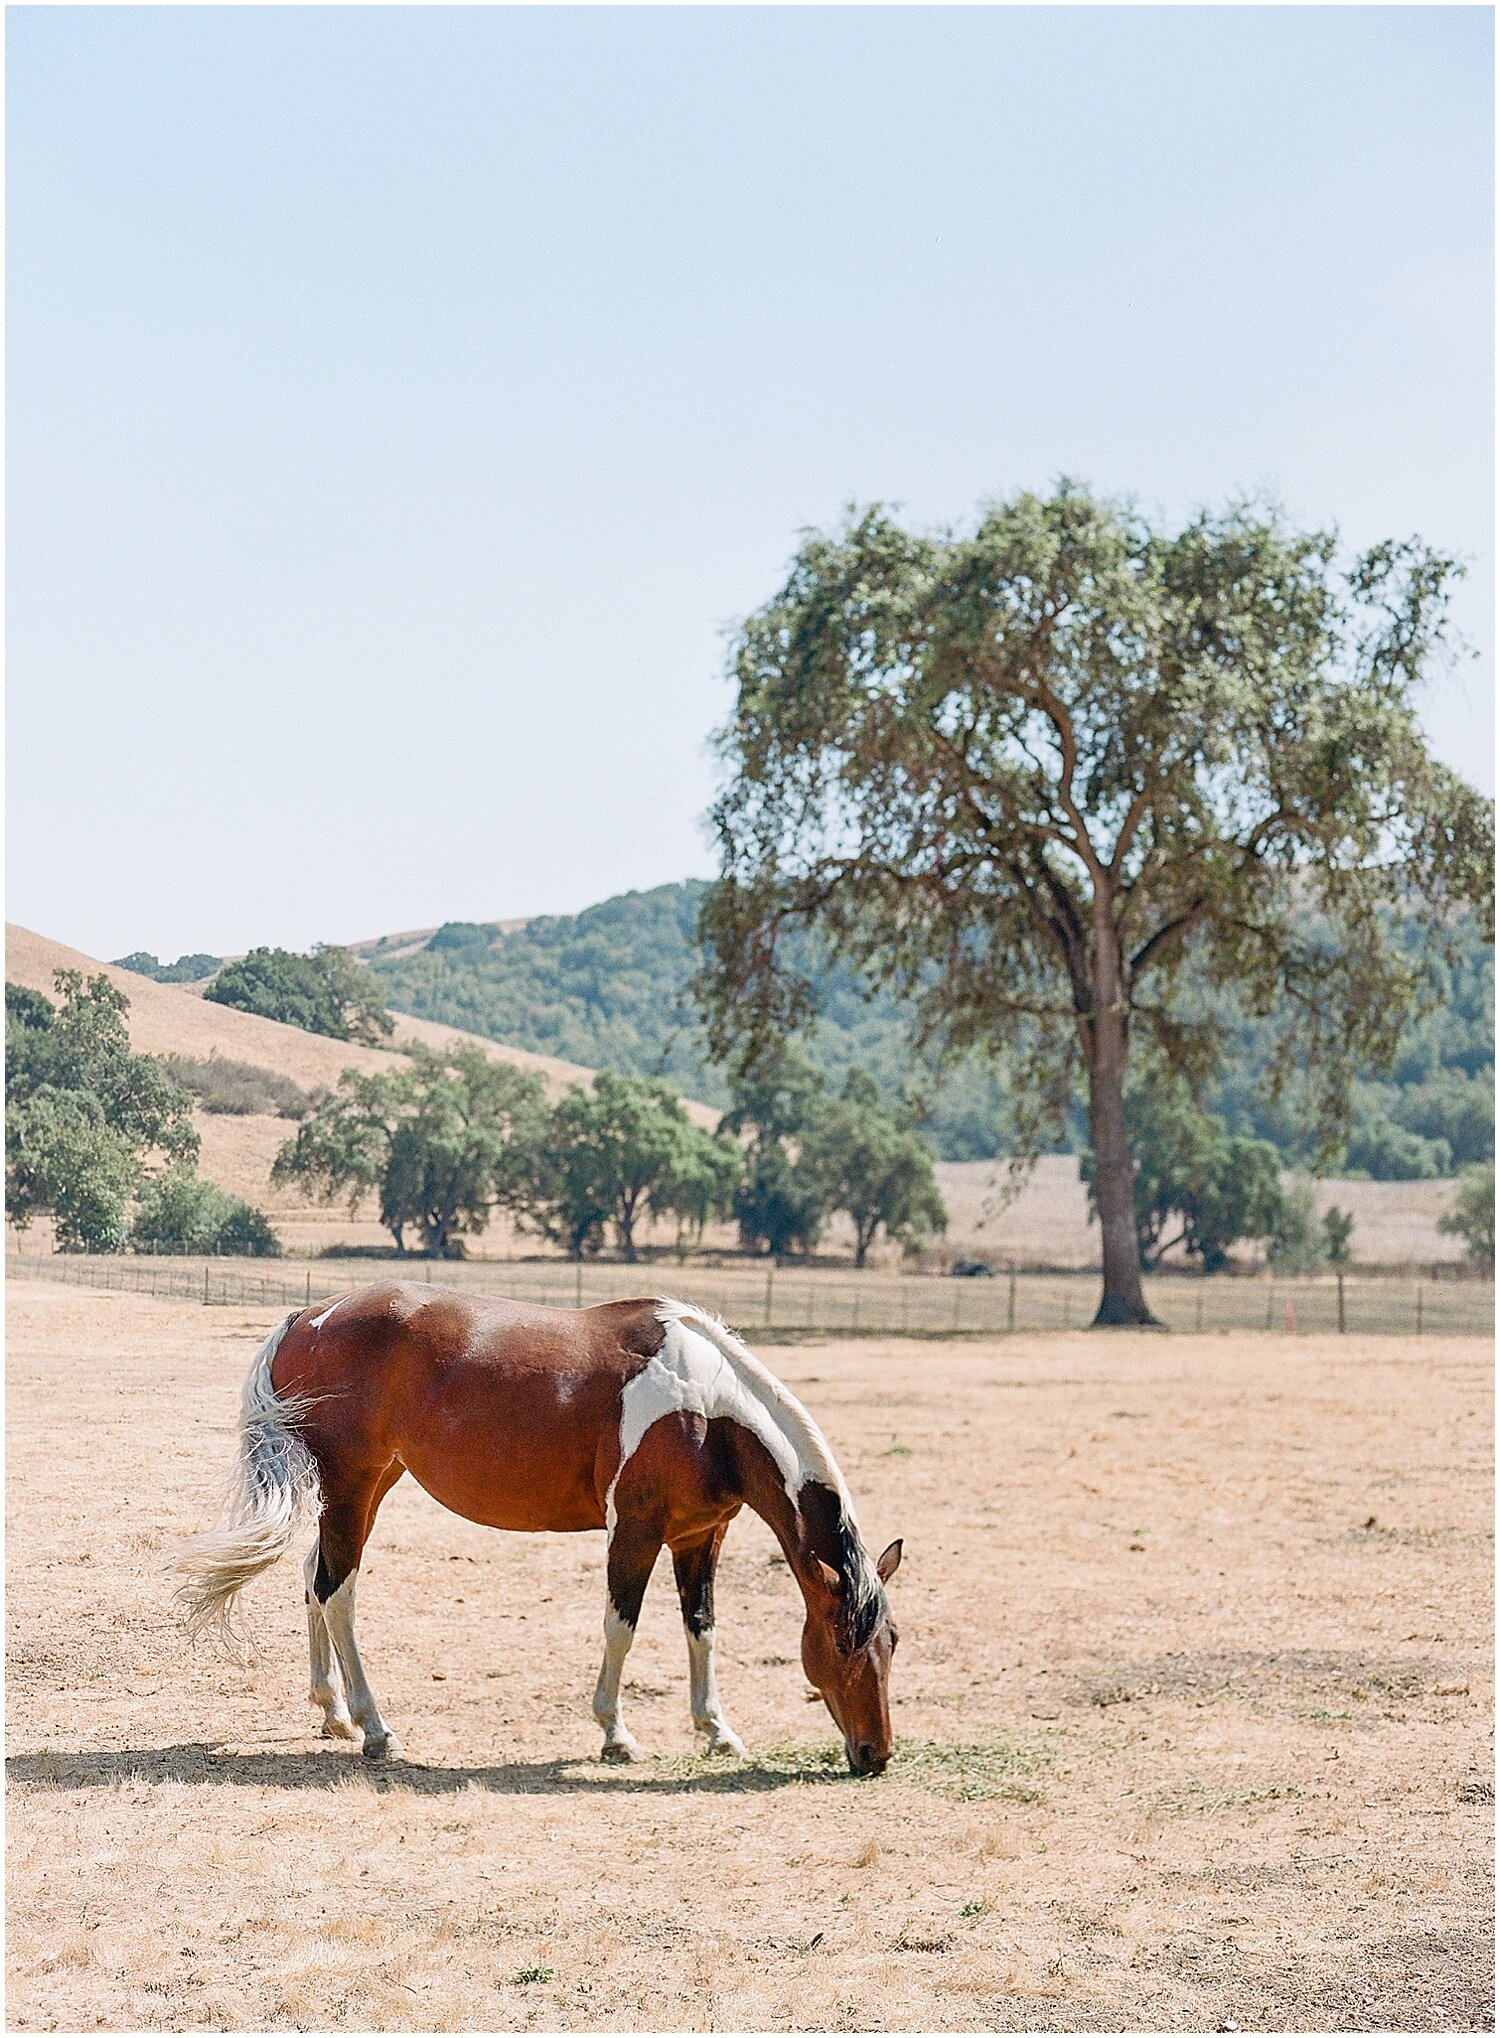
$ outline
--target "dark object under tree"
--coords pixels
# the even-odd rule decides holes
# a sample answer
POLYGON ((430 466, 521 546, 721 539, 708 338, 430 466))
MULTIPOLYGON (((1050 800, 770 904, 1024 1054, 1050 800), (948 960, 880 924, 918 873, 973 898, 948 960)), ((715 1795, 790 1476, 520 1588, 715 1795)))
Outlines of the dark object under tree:
POLYGON ((1334 534, 1293 530, 1274 508, 1243 502, 1167 533, 1136 512, 1067 483, 989 507, 971 535, 912 535, 879 508, 804 541, 782 590, 740 630, 733 652, 738 704, 719 742, 729 779, 714 809, 722 871, 701 916, 706 960, 697 980, 714 1052, 746 1066, 810 1016, 810 979, 787 961, 788 934, 809 927, 871 983, 888 983, 913 999, 922 1037, 946 1049, 1007 1048, 1013 1062, 1018 1144, 1027 1155, 1058 1134, 1079 1068, 1086 1084, 1103 1245, 1100 1325, 1146 1323, 1123 1096, 1133 1026, 1147 1029, 1166 1065, 1197 1081, 1216 1067, 1224 1036, 1182 980, 1232 988, 1254 1015, 1288 1014, 1272 1078, 1295 1069, 1308 1078, 1308 1108, 1326 1146, 1343 1130, 1351 1068, 1390 1059, 1402 1025, 1433 993, 1432 962, 1451 953, 1463 909, 1491 910, 1493 807, 1429 754, 1414 711, 1416 689, 1445 644, 1447 593, 1459 568, 1417 540, 1382 544, 1340 571, 1334 534), (1405 950, 1391 932, 1398 908, 1422 908, 1425 945, 1405 950))

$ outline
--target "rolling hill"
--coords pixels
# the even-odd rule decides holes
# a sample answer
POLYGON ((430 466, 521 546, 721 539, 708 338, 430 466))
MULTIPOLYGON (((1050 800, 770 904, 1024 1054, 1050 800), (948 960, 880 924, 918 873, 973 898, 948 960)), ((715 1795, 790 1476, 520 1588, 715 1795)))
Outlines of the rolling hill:
MULTIPOLYGON (((390 1048, 375 1049, 335 1040, 204 1000, 201 984, 165 984, 95 959, 23 927, 6 924, 6 978, 53 996, 55 970, 73 969, 106 976, 131 1002, 127 1022, 134 1050, 159 1055, 176 1054, 203 1060, 216 1056, 273 1071, 309 1091, 331 1088, 346 1067, 371 1072, 391 1068, 394 1051, 416 1041, 438 1050, 460 1044, 475 1045, 492 1058, 539 1074, 550 1096, 559 1096, 571 1085, 592 1083, 593 1070, 560 1058, 514 1047, 421 1018, 398 1016, 390 1048)), ((271 1186, 269 1176, 277 1151, 295 1128, 285 1118, 267 1115, 227 1115, 197 1110, 193 1118, 202 1142, 199 1169, 207 1179, 266 1210, 286 1244, 306 1251, 334 1236, 369 1244, 386 1242, 386 1233, 368 1216, 352 1223, 345 1210, 310 1207, 288 1190, 271 1186)), ((716 1126, 719 1114, 709 1106, 690 1102, 687 1109, 701 1125, 716 1126)))

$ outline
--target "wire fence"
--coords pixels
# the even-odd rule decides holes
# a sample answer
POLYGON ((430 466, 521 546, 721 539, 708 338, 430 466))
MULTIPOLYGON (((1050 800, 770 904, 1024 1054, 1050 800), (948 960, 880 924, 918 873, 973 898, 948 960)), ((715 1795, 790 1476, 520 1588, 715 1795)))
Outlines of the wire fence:
MULTIPOLYGON (((576 1307, 637 1296, 676 1293, 711 1309, 742 1330, 785 1335, 838 1333, 958 1337, 1022 1334, 1084 1328, 1091 1322, 1099 1297, 1099 1276, 1092 1273, 1015 1273, 983 1278, 755 1265, 732 1267, 546 1262, 277 1262, 273 1269, 252 1261, 7 1255, 6 1276, 218 1304, 288 1309, 335 1297, 369 1281, 396 1278, 485 1292, 552 1306, 576 1307)), ((1168 1277, 1146 1281, 1147 1301, 1168 1329, 1191 1333, 1252 1330, 1292 1335, 1319 1333, 1493 1335, 1495 1300, 1493 1279, 1416 1280, 1362 1276, 1273 1277, 1168 1277)))

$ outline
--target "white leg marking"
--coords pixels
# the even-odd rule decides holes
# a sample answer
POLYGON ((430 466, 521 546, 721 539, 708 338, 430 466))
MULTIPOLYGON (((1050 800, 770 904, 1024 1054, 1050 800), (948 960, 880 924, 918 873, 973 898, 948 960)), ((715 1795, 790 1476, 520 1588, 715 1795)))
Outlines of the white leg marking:
POLYGON ((723 1753, 744 1756, 747 1750, 724 1718, 716 1684, 714 1657, 715 1632, 711 1626, 697 1636, 685 1629, 689 1656, 691 1713, 694 1726, 707 1736, 707 1754, 723 1753))
POLYGON ((608 1761, 627 1761, 635 1759, 641 1752, 638 1744, 622 1724, 620 1702, 620 1686, 624 1664, 635 1635, 635 1628, 610 1603, 607 1607, 604 1627, 605 1645, 603 1661, 593 1701, 593 1711, 605 1734, 600 1759, 608 1761))
POLYGON ((322 1732, 325 1738, 357 1739, 345 1700, 341 1673, 331 1644, 324 1613, 315 1596, 314 1589, 319 1547, 315 1542, 304 1563, 305 1593, 308 1623, 310 1660, 310 1701, 322 1710, 324 1717, 322 1732))
POLYGON ((351 1572, 323 1606, 324 1619, 342 1672, 353 1722, 363 1731, 363 1754, 372 1759, 400 1759, 404 1752, 398 1740, 386 1727, 364 1673, 354 1634, 354 1614, 357 1571, 351 1572))

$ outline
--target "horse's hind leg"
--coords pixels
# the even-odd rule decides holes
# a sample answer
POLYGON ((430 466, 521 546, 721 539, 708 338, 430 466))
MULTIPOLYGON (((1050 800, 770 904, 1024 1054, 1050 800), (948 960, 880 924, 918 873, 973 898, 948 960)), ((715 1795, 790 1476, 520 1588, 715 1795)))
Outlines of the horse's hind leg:
POLYGON ((727 1525, 721 1525, 702 1540, 673 1550, 673 1563, 689 1653, 691 1714, 694 1726, 707 1737, 706 1753, 745 1756, 746 1749, 723 1716, 716 1684, 714 1661, 714 1573, 727 1525))
POLYGON ((389 1466, 374 1487, 357 1492, 342 1492, 325 1484, 325 1504, 321 1520, 313 1589, 340 1669, 352 1721, 363 1733, 363 1754, 370 1759, 399 1759, 405 1751, 384 1722, 364 1671, 354 1634, 355 1591, 361 1554, 382 1498, 403 1474, 401 1465, 389 1466))
POLYGON ((314 1591, 320 1544, 315 1541, 304 1563, 305 1593, 309 1635, 310 1669, 310 1702, 322 1709, 324 1717, 322 1732, 325 1738, 356 1739, 357 1735, 348 1711, 338 1660, 333 1650, 324 1611, 314 1591))
POLYGON ((659 1526, 617 1519, 609 1530, 604 1657, 593 1702, 594 1714, 605 1734, 600 1759, 607 1761, 631 1761, 640 1754, 639 1746, 623 1724, 620 1703, 620 1686, 625 1660, 634 1638, 647 1582, 664 1540, 659 1526))

